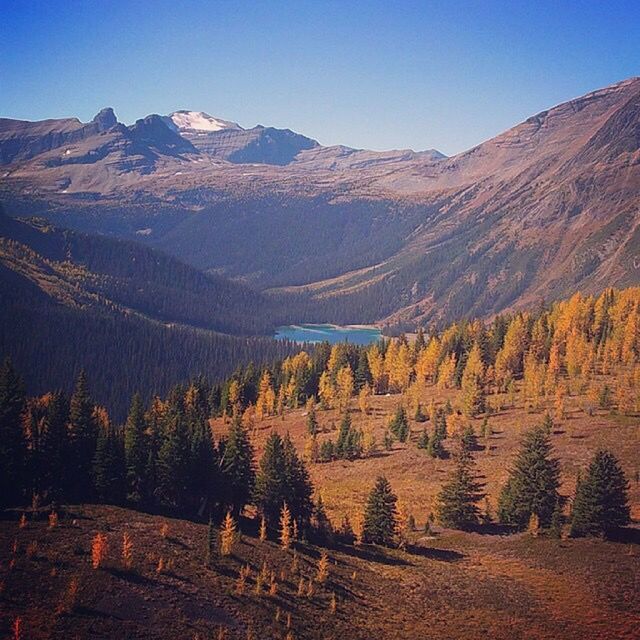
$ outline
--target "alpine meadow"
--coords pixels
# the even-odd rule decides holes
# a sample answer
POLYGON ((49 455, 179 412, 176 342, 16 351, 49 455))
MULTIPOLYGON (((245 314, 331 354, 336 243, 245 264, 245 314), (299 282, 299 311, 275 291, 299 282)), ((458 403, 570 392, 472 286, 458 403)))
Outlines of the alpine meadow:
POLYGON ((100 639, 203 640, 637 640, 640 626, 640 81, 637 73, 640 12, 633 3, 480 3, 425 0, 334 2, 102 2, 98 0, 16 3, 2 1, 0 28, 0 474, 0 636, 16 640, 100 639))

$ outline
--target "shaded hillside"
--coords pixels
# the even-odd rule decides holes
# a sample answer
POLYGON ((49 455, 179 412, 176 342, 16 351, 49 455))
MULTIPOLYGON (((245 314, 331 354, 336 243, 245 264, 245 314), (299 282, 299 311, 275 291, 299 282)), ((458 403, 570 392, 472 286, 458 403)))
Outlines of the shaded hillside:
POLYGON ((272 328, 274 303, 247 288, 217 277, 205 275, 167 256, 129 242, 55 229, 43 223, 26 223, 0 216, 0 352, 11 357, 25 374, 30 392, 39 393, 48 388, 69 388, 70 380, 83 368, 92 372, 92 386, 99 401, 113 408, 117 416, 122 416, 132 392, 138 389, 146 395, 166 392, 171 385, 201 373, 214 380, 230 374, 239 363, 269 362, 290 352, 293 345, 241 334, 268 333, 272 328))
MULTIPOLYGON (((582 291, 595 292, 611 285, 625 286, 639 282, 637 197, 640 189, 639 130, 640 80, 634 77, 541 112, 491 140, 449 159, 433 152, 392 151, 379 153, 338 147, 303 148, 285 165, 259 163, 235 164, 201 148, 194 155, 163 148, 157 120, 144 142, 151 156, 133 152, 129 144, 108 146, 121 125, 85 138, 75 146, 51 148, 30 139, 28 156, 10 155, 0 195, 15 212, 44 215, 65 226, 115 234, 149 243, 201 268, 247 280, 262 288, 279 287, 309 295, 325 310, 316 320, 384 321, 406 327, 465 316, 487 316, 511 307, 520 307, 582 291)), ((185 128, 166 131, 180 139, 179 131, 195 143, 248 134, 233 123, 222 124, 220 130, 209 132, 185 128)), ((48 137, 56 123, 4 123, 1 144, 12 145, 25 129, 48 137)), ((71 121, 63 120, 56 135, 66 135, 71 121)), ((187 112, 192 117, 221 122, 202 114, 187 112)))

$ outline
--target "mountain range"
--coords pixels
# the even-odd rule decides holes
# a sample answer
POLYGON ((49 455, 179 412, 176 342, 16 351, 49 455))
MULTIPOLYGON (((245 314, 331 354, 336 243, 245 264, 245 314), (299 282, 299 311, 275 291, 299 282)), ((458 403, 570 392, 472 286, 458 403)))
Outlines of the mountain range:
POLYGON ((581 291, 594 292, 610 285, 624 286, 638 282, 640 271, 638 196, 640 189, 640 78, 631 78, 536 114, 506 132, 470 150, 449 158, 434 150, 364 151, 341 146, 326 146, 290 130, 259 126, 248 128, 194 110, 147 116, 130 126, 119 123, 112 109, 104 109, 89 123, 68 119, 34 122, 0 119, 0 198, 11 216, 43 216, 63 227, 131 239, 170 254, 200 270, 229 278, 268 294, 305 300, 305 319, 342 322, 378 322, 404 328, 461 317, 484 316, 581 291))

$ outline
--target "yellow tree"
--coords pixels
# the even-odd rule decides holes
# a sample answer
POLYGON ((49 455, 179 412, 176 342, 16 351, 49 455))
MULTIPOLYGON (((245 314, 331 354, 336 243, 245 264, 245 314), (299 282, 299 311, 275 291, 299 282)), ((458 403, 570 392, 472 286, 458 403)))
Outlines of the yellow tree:
POLYGON ((631 364, 637 361, 639 350, 640 328, 639 315, 636 307, 628 316, 624 328, 622 336, 621 353, 621 361, 626 364, 631 364))
POLYGON ((442 389, 445 388, 450 388, 454 386, 454 379, 456 367, 456 358, 455 353, 451 353, 450 355, 444 358, 438 369, 438 388, 442 389))
POLYGON ((286 503, 284 503, 281 509, 280 520, 280 541, 283 549, 289 549, 292 541, 292 520, 290 511, 286 503))
POLYGON ((549 356, 545 380, 545 392, 548 397, 553 394, 557 385, 560 374, 561 361, 560 356, 560 347, 558 342, 554 340, 551 346, 549 356))
POLYGON ((361 412, 366 415, 368 413, 369 401, 371 394, 371 387, 365 383, 361 389, 358 395, 358 405, 361 412))
POLYGON ((415 368, 417 380, 423 384, 435 384, 437 377, 439 357, 440 357, 440 341, 434 336, 428 344, 418 355, 415 368))
POLYGON ((394 375, 394 371, 399 349, 398 340, 391 340, 387 348, 384 359, 384 371, 390 386, 393 387, 395 382, 394 375))
POLYGON ((480 346, 476 341, 473 346, 469 354, 462 377, 462 391, 463 409, 466 416, 473 417, 485 410, 484 377, 485 368, 482 360, 480 346))
POLYGON ((519 314, 513 318, 509 325, 505 335, 503 345, 496 357, 495 370, 498 383, 503 389, 509 377, 513 378, 518 376, 522 373, 524 353, 526 348, 527 336, 526 318, 519 314))
POLYGON ((406 342, 402 342, 396 350, 389 364, 387 369, 391 386, 396 390, 401 392, 406 389, 409 385, 413 368, 411 350, 406 342))
POLYGON ((228 393, 228 402, 232 412, 239 405, 241 393, 241 387, 239 382, 235 379, 230 382, 228 393))
POLYGON ((256 402, 256 413, 259 419, 262 419, 273 414, 275 409, 275 393, 273 387, 271 375, 269 371, 265 370, 261 377, 258 387, 258 396, 256 402))
POLYGON ((545 369, 544 364, 536 362, 536 357, 533 352, 529 351, 525 357, 523 387, 523 394, 526 405, 528 401, 533 411, 539 409, 540 399, 544 391, 545 369))
POLYGON ((319 396, 322 408, 325 409, 331 409, 335 401, 336 392, 329 373, 326 369, 320 376, 319 385, 319 396))
POLYGON ((236 523, 229 510, 223 521, 220 533, 220 552, 222 556, 226 556, 231 555, 234 546, 237 539, 237 530, 236 523))
POLYGON ((368 351, 367 355, 369 367, 372 377, 375 393, 381 393, 384 389, 384 379, 385 375, 384 368, 384 358, 377 344, 375 344, 368 351))
POLYGON ((347 364, 340 368, 336 377, 336 381, 338 400, 338 407, 340 411, 344 411, 348 406, 354 390, 354 380, 353 373, 350 366, 347 364))

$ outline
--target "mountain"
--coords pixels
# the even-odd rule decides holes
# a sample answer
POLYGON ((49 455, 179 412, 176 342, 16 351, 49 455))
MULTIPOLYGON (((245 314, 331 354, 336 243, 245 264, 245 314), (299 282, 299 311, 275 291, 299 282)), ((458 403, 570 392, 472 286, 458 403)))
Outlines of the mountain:
POLYGON ((125 411, 129 396, 137 389, 146 395, 167 390, 171 386, 201 372, 213 380, 229 374, 240 362, 267 362, 292 351, 292 346, 252 335, 270 333, 279 319, 280 303, 242 285, 214 275, 203 274, 176 259, 133 242, 59 229, 42 220, 17 221, 0 214, 0 352, 11 356, 26 374, 29 386, 35 393, 51 387, 66 386, 82 367, 92 373, 94 387, 100 402, 113 405, 119 417, 125 411))
POLYGON ((259 125, 249 130, 244 129, 236 123, 216 118, 202 112, 177 111, 166 117, 165 121, 168 126, 192 143, 194 147, 206 155, 238 164, 259 164, 286 165, 293 161, 301 151, 318 147, 318 142, 287 129, 283 130, 259 125))
MULTIPOLYGON (((318 311, 317 321, 385 322, 405 327, 458 317, 482 316, 572 294, 575 290, 596 291, 607 285, 625 286, 639 281, 637 196, 640 191, 640 79, 632 78, 546 110, 471 150, 446 159, 436 151, 377 152, 314 144, 300 150, 300 140, 280 129, 277 137, 267 128, 243 129, 237 125, 195 112, 169 117, 174 131, 195 150, 146 144, 155 158, 152 166, 130 158, 125 164, 114 151, 91 163, 52 163, 51 154, 62 155, 35 140, 38 129, 45 139, 54 125, 32 122, 30 149, 46 149, 29 157, 15 154, 15 139, 26 124, 3 125, 0 147, 5 164, 0 196, 18 214, 43 215, 65 226, 137 239, 177 256, 200 269, 245 281, 256 287, 301 296, 318 311)), ((87 135, 86 141, 96 145, 124 125, 115 125, 112 129, 87 135)), ((69 119, 56 125, 67 133, 69 119)))

